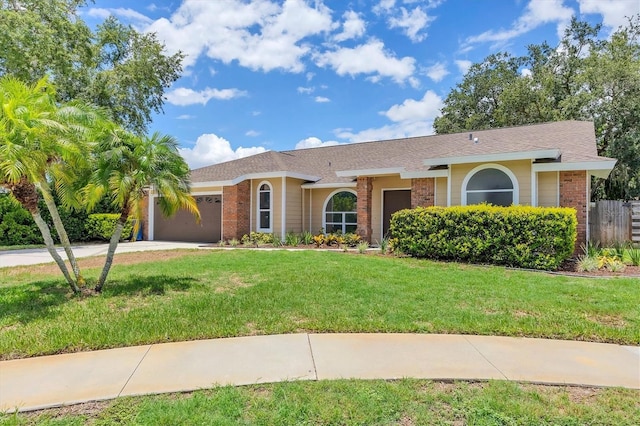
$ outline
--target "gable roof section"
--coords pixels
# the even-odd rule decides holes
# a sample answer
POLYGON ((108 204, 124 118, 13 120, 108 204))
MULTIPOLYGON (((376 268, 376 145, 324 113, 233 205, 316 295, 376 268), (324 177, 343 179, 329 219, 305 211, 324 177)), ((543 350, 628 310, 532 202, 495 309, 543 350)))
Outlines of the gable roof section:
POLYGON ((589 170, 608 174, 615 164, 615 160, 597 155, 594 127, 592 122, 571 121, 549 123, 507 128, 359 143, 355 143, 280 152, 271 151, 240 159, 196 169, 191 172, 191 179, 196 187, 200 183, 215 183, 223 185, 231 185, 250 178, 283 177, 295 177, 318 185, 345 184, 352 182, 354 177, 399 174, 404 178, 446 176, 446 166, 465 163, 527 159, 534 161, 534 171, 570 170, 589 170))

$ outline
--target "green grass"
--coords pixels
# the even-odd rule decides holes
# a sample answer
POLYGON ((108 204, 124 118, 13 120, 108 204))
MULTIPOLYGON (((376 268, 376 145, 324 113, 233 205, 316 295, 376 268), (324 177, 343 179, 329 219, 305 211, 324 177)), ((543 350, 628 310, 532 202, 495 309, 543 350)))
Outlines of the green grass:
MULTIPOLYGON (((238 250, 202 252, 160 262, 130 265, 115 264, 102 296, 73 298, 60 275, 38 275, 9 268, 0 269, 0 357, 4 359, 162 342, 259 334, 310 332, 395 332, 442 333, 543 337, 640 345, 640 281, 632 278, 590 279, 511 270, 497 267, 480 267, 413 259, 313 251, 291 252, 238 250)), ((89 280, 95 280, 100 269, 85 270, 89 280)))
POLYGON ((30 244, 26 245, 14 245, 6 246, 0 245, 0 251, 8 251, 21 250, 28 249, 45 248, 45 244, 30 244))
POLYGON ((346 381, 296 382, 240 387, 224 387, 187 394, 175 394, 119 399, 107 402, 26 414, 0 416, 0 425, 110 425, 117 424, 140 425, 409 425, 445 425, 458 424, 483 425, 640 425, 640 399, 637 391, 616 389, 597 389, 550 387, 504 382, 472 383, 441 383, 423 380, 406 379, 398 381, 346 381))

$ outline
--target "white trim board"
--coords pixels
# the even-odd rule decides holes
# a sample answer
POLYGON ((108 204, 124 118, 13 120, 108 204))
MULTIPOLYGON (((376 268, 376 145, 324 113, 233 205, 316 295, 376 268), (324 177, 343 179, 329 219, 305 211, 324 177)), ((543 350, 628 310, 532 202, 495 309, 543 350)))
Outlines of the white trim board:
POLYGON ((426 166, 434 166, 443 165, 462 164, 486 162, 511 161, 524 160, 529 160, 541 158, 551 158, 556 159, 560 157, 561 151, 558 149, 547 149, 543 150, 524 151, 504 153, 497 153, 476 155, 460 156, 447 157, 427 159, 422 162, 426 166))

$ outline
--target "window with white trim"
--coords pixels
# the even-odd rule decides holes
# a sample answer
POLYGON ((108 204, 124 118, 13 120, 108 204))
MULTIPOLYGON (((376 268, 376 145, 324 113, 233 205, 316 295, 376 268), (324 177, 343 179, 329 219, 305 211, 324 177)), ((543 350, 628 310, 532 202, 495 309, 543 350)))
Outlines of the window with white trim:
POLYGON ((470 177, 465 188, 466 194, 466 205, 486 203, 498 206, 509 206, 514 204, 514 183, 508 174, 503 171, 496 168, 485 168, 478 171, 470 177))
POLYGON ((272 189, 270 184, 265 182, 260 184, 258 188, 258 201, 257 226, 258 232, 272 232, 272 221, 273 217, 272 210, 272 189))
POLYGON ((355 233, 357 229, 357 198, 355 193, 346 190, 337 192, 331 196, 325 204, 323 225, 326 233, 355 233))

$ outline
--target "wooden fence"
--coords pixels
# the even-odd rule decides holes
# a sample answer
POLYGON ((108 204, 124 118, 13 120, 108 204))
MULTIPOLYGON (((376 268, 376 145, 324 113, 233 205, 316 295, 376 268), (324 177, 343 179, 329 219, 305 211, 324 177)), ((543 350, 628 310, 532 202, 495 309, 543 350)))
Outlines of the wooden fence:
POLYGON ((629 242, 640 243, 640 201, 622 202, 624 201, 601 200, 592 205, 589 214, 589 226, 590 240, 599 242, 602 245, 608 245, 615 242, 629 242))

